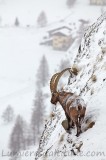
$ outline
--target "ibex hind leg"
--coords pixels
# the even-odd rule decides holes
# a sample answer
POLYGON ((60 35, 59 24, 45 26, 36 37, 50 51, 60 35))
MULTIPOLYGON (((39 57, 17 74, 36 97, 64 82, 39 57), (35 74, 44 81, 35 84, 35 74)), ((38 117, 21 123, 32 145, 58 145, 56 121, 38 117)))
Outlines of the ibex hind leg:
POLYGON ((77 132, 76 136, 78 137, 82 132, 81 127, 81 118, 79 117, 76 121, 77 132))
POLYGON ((71 123, 70 120, 71 119, 66 120, 68 121, 68 124, 67 133, 71 133, 71 127, 69 126, 71 126, 70 123, 71 123))
POLYGON ((76 136, 79 137, 82 132, 81 130, 81 126, 78 126, 77 128, 77 132, 76 136))
POLYGON ((70 125, 69 123, 70 127, 71 128, 75 128, 74 122, 71 120, 70 121, 70 125))

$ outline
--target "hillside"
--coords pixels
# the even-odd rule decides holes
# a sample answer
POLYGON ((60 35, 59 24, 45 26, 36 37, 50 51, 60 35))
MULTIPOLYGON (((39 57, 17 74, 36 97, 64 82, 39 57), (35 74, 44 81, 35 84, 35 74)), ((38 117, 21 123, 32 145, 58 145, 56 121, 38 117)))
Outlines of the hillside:
MULTIPOLYGON (((50 75, 47 85, 43 90, 44 92, 49 94, 49 96, 46 101, 46 111, 47 116, 50 115, 50 111, 52 108, 50 102, 50 98, 49 82, 50 78, 55 71, 59 70, 61 59, 63 63, 67 58, 72 66, 74 60, 76 59, 76 64, 79 60, 75 58, 79 47, 78 38, 78 33, 81 19, 87 21, 91 24, 97 19, 106 8, 102 6, 90 6, 89 1, 81 0, 83 1, 77 0, 74 6, 69 9, 66 4, 66 0, 51 0, 44 0, 42 4, 42 0, 0 0, 0 134, 1 132, 0 141, 0 152, 9 150, 9 146, 8 148, 11 133, 15 122, 15 118, 11 124, 7 125, 3 122, 2 115, 3 112, 8 105, 11 105, 13 108, 15 113, 15 117, 19 114, 26 120, 29 125, 31 116, 36 89, 35 83, 36 81, 36 73, 37 73, 40 61, 43 55, 45 55, 47 59, 49 65, 50 75), (47 33, 47 31, 64 25, 72 27, 72 34, 76 40, 74 42, 67 52, 55 51, 52 47, 44 46, 39 45, 43 38, 47 33), (48 22, 46 26, 40 29, 37 25, 37 19, 39 15, 42 10, 44 10, 47 16, 47 20, 48 22), (19 27, 14 26, 15 18, 18 17, 20 23, 19 27)), ((78 82, 77 87, 83 88, 82 82, 86 83, 90 75, 86 77, 84 73, 84 81, 78 82)), ((81 92, 75 87, 74 89, 74 83, 73 86, 67 86, 72 88, 73 91, 77 91, 78 95, 81 92)), ((81 60, 82 63, 79 63, 80 66, 84 66, 86 69, 86 60, 81 60)), ((9 160, 9 156, 3 158, 1 154, 1 159, 9 160)), ((82 59, 85 50, 80 53, 82 59)), ((36 146, 32 146, 31 149, 35 151, 36 146)), ((60 124, 59 126, 64 134, 65 133, 60 124)), ((80 74, 84 72, 84 70, 81 70, 80 74)), ((85 95, 84 100, 88 99, 85 95)), ((29 158, 34 159, 35 156, 29 158)), ((47 119, 46 114, 44 119, 47 119)), ((64 119, 63 118, 60 114, 60 118, 64 119)), ((93 47, 91 48, 94 53, 93 47)), ((56 129, 60 132, 59 128, 56 129)), ((90 43, 94 46, 93 44, 94 42, 90 43)), ((89 69, 89 67, 86 71, 86 73, 89 69)), ((58 122, 61 123, 61 120, 58 122)), ((84 45, 82 42, 82 46, 84 45)), ((91 62, 91 60, 88 61, 91 62)))
POLYGON ((73 130, 71 134, 66 133, 64 129, 62 128, 61 123, 64 118, 64 112, 62 112, 60 105, 56 106, 57 110, 54 110, 55 116, 50 120, 48 122, 45 126, 44 132, 43 132, 37 153, 36 160, 39 159, 39 160, 44 159, 48 160, 53 159, 65 159, 67 160, 71 158, 76 159, 91 159, 95 160, 105 158, 106 154, 105 150, 106 134, 105 136, 106 128, 106 123, 105 118, 106 106, 105 108, 106 101, 105 97, 106 93, 106 13, 100 17, 93 25, 89 27, 85 34, 81 44, 81 51, 76 56, 73 63, 77 64, 81 69, 78 75, 77 79, 78 80, 68 87, 68 89, 81 95, 87 104, 87 112, 85 118, 85 122, 89 118, 95 122, 94 128, 90 129, 83 133, 78 137, 75 136, 75 131, 73 130), (93 82, 92 76, 95 75, 97 80, 93 82), (77 149, 80 145, 80 151, 77 149), (105 51, 102 49, 105 48, 105 51))

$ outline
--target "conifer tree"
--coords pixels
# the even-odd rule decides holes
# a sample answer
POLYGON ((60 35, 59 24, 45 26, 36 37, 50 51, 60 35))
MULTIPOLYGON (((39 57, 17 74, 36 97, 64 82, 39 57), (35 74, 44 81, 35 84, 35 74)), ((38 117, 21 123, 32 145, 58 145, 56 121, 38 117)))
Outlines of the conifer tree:
POLYGON ((4 121, 4 122, 9 123, 13 121, 14 117, 14 111, 11 105, 8 105, 4 112, 3 111, 2 117, 4 121))
POLYGON ((43 10, 38 17, 37 22, 37 23, 39 27, 43 27, 46 26, 47 22, 47 18, 45 12, 43 10))
POLYGON ((37 86, 44 87, 45 87, 45 86, 47 83, 49 79, 49 68, 47 60, 44 54, 40 62, 40 63, 36 77, 37 77, 37 81, 36 82, 37 86))
POLYGON ((45 106, 44 101, 44 97, 41 89, 37 88, 37 90, 35 96, 33 111, 32 110, 31 124, 33 136, 33 141, 34 145, 36 143, 36 139, 38 139, 39 141, 41 130, 42 132, 42 127, 44 120, 45 106))
POLYGON ((14 26, 15 25, 17 27, 20 25, 18 17, 16 17, 15 22, 14 26))
POLYGON ((21 116, 19 115, 18 115, 14 126, 10 137, 10 141, 9 146, 12 152, 17 152, 21 150, 22 149, 26 149, 26 143, 25 130, 25 126, 26 126, 25 122, 21 116))
POLYGON ((74 3, 77 1, 75 0, 67 0, 67 5, 69 8, 74 5, 74 3))

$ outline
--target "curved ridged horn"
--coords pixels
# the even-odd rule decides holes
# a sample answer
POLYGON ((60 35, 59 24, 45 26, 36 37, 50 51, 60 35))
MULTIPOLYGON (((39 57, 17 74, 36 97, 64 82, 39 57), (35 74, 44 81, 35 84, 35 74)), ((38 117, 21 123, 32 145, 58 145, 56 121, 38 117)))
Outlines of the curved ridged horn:
POLYGON ((57 87, 59 80, 64 73, 65 73, 68 69, 69 73, 71 68, 67 68, 65 69, 59 73, 56 79, 55 84, 55 89, 57 92, 57 87))
POLYGON ((55 87, 55 83, 56 77, 57 77, 59 73, 57 73, 53 75, 50 81, 50 88, 51 92, 54 92, 55 88, 53 87, 55 87))
POLYGON ((57 90, 57 85, 59 81, 59 80, 64 73, 65 71, 69 70, 69 73, 71 68, 67 68, 62 71, 53 75, 50 82, 50 86, 51 92, 56 92, 57 90))

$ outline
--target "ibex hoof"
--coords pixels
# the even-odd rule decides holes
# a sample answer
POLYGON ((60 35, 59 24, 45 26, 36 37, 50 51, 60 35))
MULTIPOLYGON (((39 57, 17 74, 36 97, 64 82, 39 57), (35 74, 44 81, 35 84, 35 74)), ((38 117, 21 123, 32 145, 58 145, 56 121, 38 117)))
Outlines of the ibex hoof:
POLYGON ((80 134, 76 134, 76 135, 78 138, 80 134))
POLYGON ((73 129, 76 127, 74 126, 69 127, 73 129))
POLYGON ((69 128, 68 130, 65 131, 70 134, 71 134, 71 132, 69 128))
POLYGON ((78 138, 82 132, 81 130, 79 134, 78 132, 76 135, 78 138))

